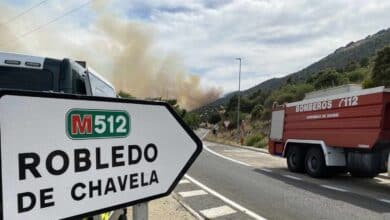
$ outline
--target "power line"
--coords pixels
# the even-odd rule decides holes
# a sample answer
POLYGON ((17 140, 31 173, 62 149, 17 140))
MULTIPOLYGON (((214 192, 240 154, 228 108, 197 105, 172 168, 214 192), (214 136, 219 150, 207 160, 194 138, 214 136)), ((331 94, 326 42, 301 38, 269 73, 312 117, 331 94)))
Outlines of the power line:
MULTIPOLYGON (((88 0, 88 1, 80 5, 69 10, 57 17, 32 29, 22 34, 17 36, 14 40, 11 41, 11 43, 17 41, 15 40, 20 39, 35 32, 40 30, 49 25, 56 22, 70 14, 75 12, 89 4, 94 0, 88 0)), ((0 48, 1 47, 7 44, 7 42, 3 42, 5 43, 0 44, 0 48)))
POLYGON ((25 10, 4 22, 0 23, 0 25, 6 25, 24 15, 28 13, 34 9, 42 5, 48 1, 49 0, 44 0, 40 2, 25 10))

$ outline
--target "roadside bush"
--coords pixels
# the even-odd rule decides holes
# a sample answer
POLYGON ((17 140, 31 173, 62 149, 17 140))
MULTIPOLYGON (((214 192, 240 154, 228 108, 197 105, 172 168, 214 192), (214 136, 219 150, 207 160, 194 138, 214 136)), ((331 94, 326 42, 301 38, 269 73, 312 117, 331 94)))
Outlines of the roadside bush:
POLYGON ((372 80, 371 78, 366 78, 362 83, 363 88, 371 88, 376 86, 372 80))
POLYGON ((368 74, 368 68, 358 68, 351 72, 347 73, 347 76, 350 82, 356 83, 360 83, 361 82, 365 79, 368 74))
POLYGON ((263 135, 259 134, 255 134, 257 135, 252 135, 247 137, 245 141, 245 145, 250 146, 256 147, 259 148, 264 148, 267 144, 267 142, 263 135))
POLYGON ((200 123, 200 118, 198 114, 196 113, 194 113, 190 112, 190 113, 185 114, 183 118, 187 125, 192 129, 197 129, 199 127, 200 123))
POLYGON ((263 148, 267 146, 268 143, 264 137, 263 139, 258 142, 255 142, 257 143, 253 146, 259 148, 263 148))
POLYGON ((263 136, 259 134, 255 135, 252 135, 247 137, 245 141, 245 145, 250 146, 254 146, 255 144, 263 139, 263 136))

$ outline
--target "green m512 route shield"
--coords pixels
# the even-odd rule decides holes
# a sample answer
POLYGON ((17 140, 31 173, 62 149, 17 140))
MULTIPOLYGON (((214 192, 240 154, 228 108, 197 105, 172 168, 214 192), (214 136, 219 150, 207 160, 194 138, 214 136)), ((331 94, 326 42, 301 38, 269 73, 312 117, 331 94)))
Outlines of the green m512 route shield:
POLYGON ((70 138, 75 139, 102 138, 106 138, 125 137, 130 133, 131 123, 129 114, 125 111, 100 110, 78 109, 71 109, 67 114, 67 133, 70 138))
POLYGON ((91 97, 60 94, 2 90, 0 94, 0 160, 0 220, 22 220, 31 219, 48 220, 80 219, 169 195, 202 150, 202 142, 167 103, 113 98, 91 97))

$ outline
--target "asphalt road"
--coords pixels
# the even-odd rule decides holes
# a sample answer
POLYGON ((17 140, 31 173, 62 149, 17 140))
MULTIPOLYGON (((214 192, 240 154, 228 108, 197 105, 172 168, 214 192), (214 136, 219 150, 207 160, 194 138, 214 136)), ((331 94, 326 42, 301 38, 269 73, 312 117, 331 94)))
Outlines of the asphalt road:
MULTIPOLYGON (((328 179, 313 179, 303 174, 293 174, 287 171, 285 163, 283 159, 273 157, 267 154, 247 150, 229 146, 204 142, 210 150, 204 150, 188 172, 189 176, 234 202, 266 219, 384 219, 390 219, 390 180, 378 178, 371 180, 356 179, 348 176, 341 176, 328 179)), ((198 196, 192 198, 190 206, 204 206, 208 200, 198 196)), ((227 216, 219 219, 239 219, 250 218, 242 213, 233 218, 227 216)))

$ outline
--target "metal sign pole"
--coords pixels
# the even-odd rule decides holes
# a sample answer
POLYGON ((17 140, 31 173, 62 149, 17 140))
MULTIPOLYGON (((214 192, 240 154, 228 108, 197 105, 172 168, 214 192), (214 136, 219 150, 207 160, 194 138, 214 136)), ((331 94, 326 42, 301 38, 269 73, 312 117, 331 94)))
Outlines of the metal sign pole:
POLYGON ((133 206, 133 220, 148 220, 148 203, 146 202, 142 203, 140 203, 133 206))
POLYGON ((389 152, 388 159, 387 172, 388 176, 390 176, 390 154, 389 152))

